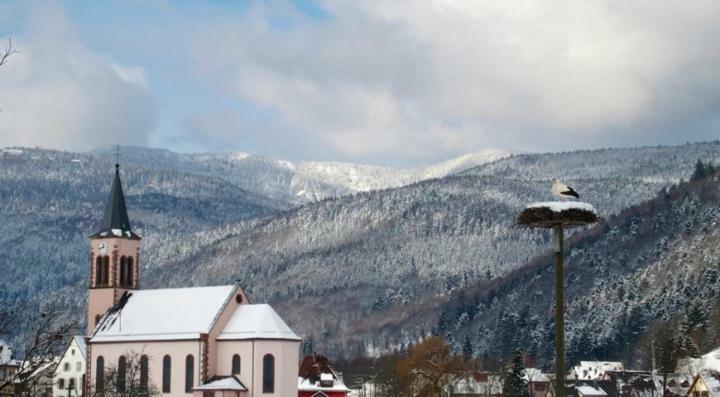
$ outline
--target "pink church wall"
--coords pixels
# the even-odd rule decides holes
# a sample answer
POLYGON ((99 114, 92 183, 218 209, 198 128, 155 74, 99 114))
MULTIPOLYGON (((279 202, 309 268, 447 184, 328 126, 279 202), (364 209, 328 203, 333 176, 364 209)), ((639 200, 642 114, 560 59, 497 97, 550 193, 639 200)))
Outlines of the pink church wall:
POLYGON ((254 365, 255 369, 254 380, 257 395, 265 397, 279 397, 298 396, 297 384, 299 361, 299 341, 273 340, 256 340, 254 343, 254 365), (262 378, 263 358, 265 354, 272 354, 275 358, 275 388, 274 393, 270 394, 262 393, 262 378))
POLYGON ((277 340, 266 340, 259 339, 253 340, 218 341, 218 373, 222 375, 230 375, 231 369, 231 362, 233 354, 241 354, 241 373, 237 376, 252 393, 248 396, 279 397, 297 396, 297 383, 299 363, 299 341, 277 340), (266 354, 272 354, 275 358, 275 388, 274 393, 262 393, 263 365, 263 358, 266 354))
POLYGON ((110 367, 117 367, 118 359, 122 354, 127 356, 129 352, 148 355, 148 365, 149 383, 153 385, 161 392, 162 388, 162 360, 166 354, 171 356, 171 393, 162 395, 167 396, 189 396, 193 393, 185 393, 185 361, 188 354, 194 355, 194 386, 199 385, 202 380, 200 372, 200 361, 201 349, 199 341, 155 341, 147 343, 92 343, 91 372, 91 376, 94 384, 96 371, 97 357, 103 356, 106 369, 110 367))
POLYGON ((209 333, 208 342, 208 378, 217 375, 228 375, 231 373, 221 371, 217 368, 218 360, 218 343, 216 340, 217 336, 221 333, 232 316, 238 306, 242 304, 248 304, 248 300, 243 290, 238 285, 229 300, 229 302, 209 333), (239 293, 242 297, 241 302, 238 304, 236 297, 239 293))
POLYGON ((241 373, 235 375, 249 390, 253 390, 253 372, 260 371, 260 368, 253 368, 253 341, 217 341, 218 350, 217 363, 218 371, 218 375, 231 375, 232 365, 232 358, 234 354, 239 354, 241 359, 241 373))

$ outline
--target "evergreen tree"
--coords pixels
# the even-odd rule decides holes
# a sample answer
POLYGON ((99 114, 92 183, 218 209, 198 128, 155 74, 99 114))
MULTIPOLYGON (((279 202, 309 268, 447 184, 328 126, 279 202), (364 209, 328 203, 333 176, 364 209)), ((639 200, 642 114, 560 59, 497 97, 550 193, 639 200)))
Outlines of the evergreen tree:
POLYGON ((523 356, 521 350, 516 350, 511 362, 508 372, 504 380, 503 389, 503 396, 520 397, 524 397, 528 396, 528 389, 524 379, 525 373, 525 369, 523 365, 523 356))
POLYGON ((464 340, 463 343, 462 349, 463 355, 466 360, 469 360, 473 355, 473 346, 471 341, 469 335, 466 335, 464 340))
POLYGON ((301 351, 303 355, 312 355, 314 352, 314 341, 312 336, 310 336, 303 340, 302 344, 301 351))
POLYGON ((710 163, 705 163, 701 161, 703 160, 698 159, 695 165, 694 171, 691 177, 691 180, 697 180, 705 178, 711 176, 715 173, 715 167, 710 163))

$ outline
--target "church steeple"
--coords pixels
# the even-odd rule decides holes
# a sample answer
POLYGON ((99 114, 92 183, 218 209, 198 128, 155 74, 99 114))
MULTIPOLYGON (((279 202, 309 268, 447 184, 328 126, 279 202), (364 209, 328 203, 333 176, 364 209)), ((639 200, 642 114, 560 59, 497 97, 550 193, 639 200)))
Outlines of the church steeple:
POLYGON ((112 236, 128 238, 137 239, 141 238, 132 231, 125 201, 119 170, 119 164, 115 164, 115 173, 110 192, 107 202, 100 230, 91 236, 91 238, 99 238, 112 236))
POLYGON ((138 289, 140 284, 140 237, 132 231, 120 178, 119 165, 116 163, 115 172, 100 229, 89 237, 91 246, 90 255, 87 329, 88 335, 92 333, 97 322, 103 313, 109 308, 113 306, 125 291, 138 289))

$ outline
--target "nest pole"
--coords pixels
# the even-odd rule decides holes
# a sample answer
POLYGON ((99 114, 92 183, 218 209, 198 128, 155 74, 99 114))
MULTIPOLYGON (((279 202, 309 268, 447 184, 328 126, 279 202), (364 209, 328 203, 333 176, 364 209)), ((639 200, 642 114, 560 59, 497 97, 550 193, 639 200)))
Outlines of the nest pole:
POLYGON ((565 386, 566 375, 565 358, 564 323, 565 306, 564 295, 564 230, 568 228, 581 227, 602 221, 591 206, 585 203, 590 209, 579 206, 566 208, 559 211, 553 207, 553 203, 537 203, 526 208, 518 215, 517 224, 525 227, 534 228, 552 229, 555 236, 555 386, 554 397, 565 397, 566 393, 565 386))
POLYGON ((564 334, 564 276, 563 272, 564 268, 563 264, 564 260, 564 231, 563 227, 558 225, 553 227, 556 242, 555 257, 555 273, 556 277, 555 288, 555 346, 556 354, 555 361, 556 397, 565 397, 565 357, 564 334))

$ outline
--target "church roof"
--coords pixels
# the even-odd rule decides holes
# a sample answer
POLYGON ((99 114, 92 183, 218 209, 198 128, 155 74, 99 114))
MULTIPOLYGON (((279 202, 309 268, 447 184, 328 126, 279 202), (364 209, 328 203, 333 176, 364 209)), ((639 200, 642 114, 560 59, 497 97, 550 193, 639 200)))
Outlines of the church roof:
POLYGON ((220 313, 234 295, 237 285, 222 286, 141 290, 130 292, 104 315, 91 338, 91 342, 196 339, 201 335, 210 331, 220 313))
POLYGON ((219 340, 267 339, 302 340, 290 328, 274 310, 269 304, 247 304, 245 305, 240 305, 235 311, 223 330, 217 338, 219 340))
POLYGON ((215 376, 211 378, 204 384, 193 388, 193 390, 197 390, 202 391, 218 390, 223 391, 223 390, 246 391, 248 390, 239 379, 232 375, 230 376, 215 376))
POLYGON ((100 238, 113 236, 118 237, 122 237, 134 239, 140 239, 140 237, 132 232, 127 210, 119 172, 119 165, 116 163, 116 170, 111 189, 106 206, 104 217, 99 231, 92 235, 91 238, 100 238))

